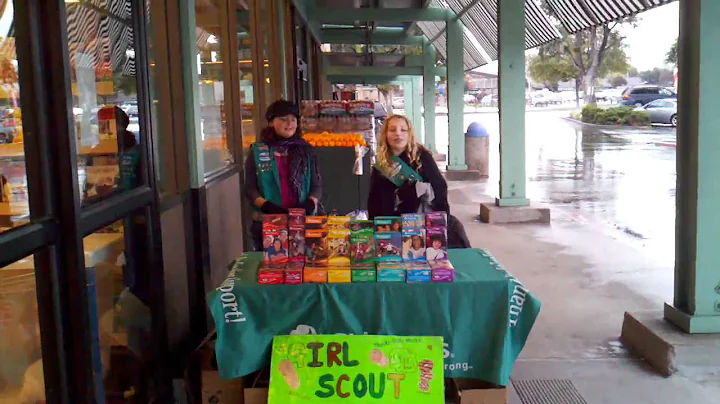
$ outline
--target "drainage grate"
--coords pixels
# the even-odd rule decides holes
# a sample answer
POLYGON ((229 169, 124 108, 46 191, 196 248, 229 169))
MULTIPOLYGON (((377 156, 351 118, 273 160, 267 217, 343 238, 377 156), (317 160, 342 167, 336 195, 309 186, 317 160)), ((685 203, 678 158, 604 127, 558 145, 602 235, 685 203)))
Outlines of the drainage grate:
POLYGON ((585 400, 579 393, 571 381, 567 379, 553 379, 549 380, 534 379, 530 380, 513 380, 512 383, 520 398, 523 404, 588 404, 585 400))

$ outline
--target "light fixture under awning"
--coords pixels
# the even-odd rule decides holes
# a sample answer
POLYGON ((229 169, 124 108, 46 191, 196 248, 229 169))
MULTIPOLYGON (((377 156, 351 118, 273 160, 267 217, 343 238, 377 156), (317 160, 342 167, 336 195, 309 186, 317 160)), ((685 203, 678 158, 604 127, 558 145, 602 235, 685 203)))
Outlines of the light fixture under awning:
POLYGON ((549 7, 554 15, 568 32, 572 34, 586 29, 622 19, 659 6, 667 4, 676 0, 546 0, 549 7))
MULTIPOLYGON (((450 8, 456 15, 461 15, 460 19, 466 28, 464 42, 464 64, 467 71, 488 63, 473 42, 468 39, 466 35, 472 35, 478 44, 491 60, 498 60, 498 49, 497 0, 433 0, 429 6, 434 7, 450 8)), ((530 49, 561 38, 559 33, 547 15, 534 0, 525 0, 525 41, 526 49, 530 49)), ((430 38, 434 38, 440 30, 436 29, 438 24, 433 22, 419 22, 418 25, 425 35, 430 38)), ((443 57, 446 57, 445 46, 446 37, 444 31, 437 39, 434 44, 443 57)))

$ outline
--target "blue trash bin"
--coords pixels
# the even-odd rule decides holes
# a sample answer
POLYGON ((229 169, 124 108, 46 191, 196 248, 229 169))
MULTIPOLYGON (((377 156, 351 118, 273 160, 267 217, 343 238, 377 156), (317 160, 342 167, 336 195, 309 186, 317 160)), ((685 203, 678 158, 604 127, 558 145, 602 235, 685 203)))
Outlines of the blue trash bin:
POLYGON ((484 126, 478 122, 473 122, 468 127, 465 134, 465 160, 468 170, 478 171, 481 177, 485 178, 489 176, 489 134, 484 126))

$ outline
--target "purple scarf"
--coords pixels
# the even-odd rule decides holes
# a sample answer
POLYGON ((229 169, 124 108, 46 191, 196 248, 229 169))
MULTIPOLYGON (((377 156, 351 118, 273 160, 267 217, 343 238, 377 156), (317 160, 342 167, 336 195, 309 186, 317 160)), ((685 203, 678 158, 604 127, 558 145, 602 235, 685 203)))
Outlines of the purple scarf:
POLYGON ((294 194, 299 199, 302 194, 302 190, 303 180, 310 163, 311 153, 311 145, 301 137, 299 129, 297 133, 289 138, 283 138, 277 135, 271 127, 265 127, 261 133, 261 141, 267 144, 274 151, 288 155, 289 161, 289 168, 291 176, 291 183, 294 194))

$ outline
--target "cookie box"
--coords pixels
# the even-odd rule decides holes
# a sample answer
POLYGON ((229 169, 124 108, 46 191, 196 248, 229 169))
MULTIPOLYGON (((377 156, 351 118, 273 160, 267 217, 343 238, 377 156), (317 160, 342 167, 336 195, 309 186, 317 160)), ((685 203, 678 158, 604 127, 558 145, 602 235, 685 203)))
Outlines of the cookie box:
POLYGON ((392 232, 401 232, 401 218, 396 216, 377 216, 374 220, 375 233, 392 232))
POLYGON ((276 269, 260 269, 258 272, 258 283, 265 285, 284 284, 284 271, 276 269))
POLYGON ((375 233, 375 251, 377 262, 397 261, 401 261, 401 247, 402 249, 401 234, 398 232, 388 232, 384 233, 375 233))
POLYGON ((329 268, 327 274, 327 279, 328 283, 349 283, 352 281, 351 270, 350 268, 329 268))
POLYGON ((304 266, 301 262, 299 263, 290 263, 285 270, 285 284, 290 284, 294 285, 303 283, 303 276, 304 266))
POLYGON ((426 228, 435 227, 447 227, 447 213, 443 211, 438 211, 436 212, 429 212, 425 214, 426 224, 426 228))
POLYGON ((327 226, 328 216, 306 216, 305 225, 306 229, 323 230, 327 230, 327 226))
POLYGON ((303 283, 327 283, 328 277, 328 272, 327 268, 307 267, 303 270, 303 283))
POLYGON ((377 282, 405 282, 406 278, 406 271, 403 269, 382 269, 378 268, 377 271, 377 282))
POLYGON ((286 229, 288 225, 288 215, 284 214, 263 214, 262 217, 262 226, 263 230, 268 229, 276 229, 274 230, 286 229))
POLYGON ((426 220, 424 214, 404 214, 401 216, 402 226, 402 231, 409 230, 415 230, 424 229, 426 226, 425 222, 426 220))
POLYGON ((374 269, 351 269, 351 279, 353 283, 373 283, 377 282, 377 271, 374 269))
POLYGON ((429 269, 410 269, 412 270, 407 270, 406 275, 407 279, 407 283, 430 283, 432 279, 431 270, 429 269))
POLYGON ((455 276, 455 271, 447 269, 432 269, 432 283, 449 283, 454 282, 455 276))

